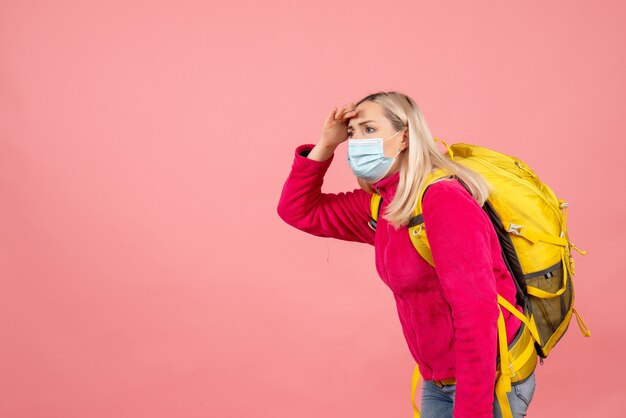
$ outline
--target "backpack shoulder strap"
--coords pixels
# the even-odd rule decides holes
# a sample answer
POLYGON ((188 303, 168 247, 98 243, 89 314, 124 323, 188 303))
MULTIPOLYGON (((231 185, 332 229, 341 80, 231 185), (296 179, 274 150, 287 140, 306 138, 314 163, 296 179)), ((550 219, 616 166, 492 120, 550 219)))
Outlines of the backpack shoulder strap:
MULTIPOLYGON (((378 193, 372 193, 370 204, 370 219, 368 223, 371 229, 376 230, 376 226, 380 215, 380 211, 382 206, 382 196, 378 193)), ((421 212, 421 200, 426 189, 433 183, 441 178, 448 177, 448 175, 442 175, 443 176, 435 178, 424 188, 424 193, 423 191, 419 198, 420 200, 420 206, 419 213, 412 217, 408 225, 409 228, 413 227, 418 226, 423 223, 421 212)))
POLYGON ((451 177, 451 175, 441 169, 435 169, 427 177, 424 183, 424 186, 419 194, 413 216, 410 220, 408 226, 408 231, 410 239, 419 254, 430 264, 434 267, 434 263, 427 237, 422 212, 422 202, 425 192, 432 184, 445 178, 451 177))

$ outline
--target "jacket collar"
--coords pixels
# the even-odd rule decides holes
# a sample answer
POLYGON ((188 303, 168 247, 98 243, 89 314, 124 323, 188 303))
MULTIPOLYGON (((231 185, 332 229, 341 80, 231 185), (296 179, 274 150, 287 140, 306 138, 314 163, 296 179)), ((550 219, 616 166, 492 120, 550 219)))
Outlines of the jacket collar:
POLYGON ((388 202, 392 199, 395 193, 399 180, 400 170, 398 169, 393 173, 375 183, 372 184, 373 189, 376 191, 388 202))

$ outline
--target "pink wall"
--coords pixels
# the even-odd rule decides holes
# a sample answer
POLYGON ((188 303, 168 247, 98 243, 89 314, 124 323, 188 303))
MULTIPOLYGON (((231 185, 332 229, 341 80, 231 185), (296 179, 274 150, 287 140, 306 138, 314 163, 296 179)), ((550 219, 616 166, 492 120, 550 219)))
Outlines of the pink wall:
MULTIPOLYGON (((297 144, 315 142, 329 109, 379 90, 400 90, 418 101, 436 137, 488 146, 522 158, 570 204, 570 237, 590 254, 576 257, 577 307, 594 333, 583 339, 575 324, 537 374, 537 389, 529 417, 621 417, 625 406, 621 343, 625 343, 623 250, 626 207, 623 158, 626 118, 624 2, 618 1, 435 2, 149 1, 4 1, 0 5, 0 371, 0 416, 10 418, 244 417, 411 417, 410 384, 413 362, 405 345, 391 293, 375 273, 372 247, 309 236, 282 223, 275 208, 297 144)), ((326 191, 342 191, 357 187, 341 148, 326 180, 326 191)))

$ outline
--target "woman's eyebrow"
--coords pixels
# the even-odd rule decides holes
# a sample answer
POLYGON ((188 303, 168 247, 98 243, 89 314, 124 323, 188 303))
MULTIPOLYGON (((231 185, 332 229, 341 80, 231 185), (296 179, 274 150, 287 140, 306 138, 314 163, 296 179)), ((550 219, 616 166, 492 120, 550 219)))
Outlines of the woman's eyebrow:
MULTIPOLYGON (((358 123, 359 126, 372 122, 376 122, 372 120, 368 120, 366 121, 365 121, 358 123)), ((348 130, 353 129, 351 126, 348 126, 348 130)))

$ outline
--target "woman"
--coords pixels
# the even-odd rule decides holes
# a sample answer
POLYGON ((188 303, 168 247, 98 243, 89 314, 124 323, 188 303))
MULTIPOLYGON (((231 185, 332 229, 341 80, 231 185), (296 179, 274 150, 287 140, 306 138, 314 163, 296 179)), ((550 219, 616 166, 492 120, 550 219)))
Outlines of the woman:
MULTIPOLYGON (((494 394, 497 348, 497 292, 523 312, 515 298, 516 288, 503 259, 497 235, 488 216, 481 208, 489 193, 489 186, 479 174, 452 161, 440 152, 418 106, 409 96, 396 92, 378 92, 353 103, 332 109, 325 121, 321 137, 317 144, 304 144, 296 148, 292 169, 284 185, 277 210, 280 217, 290 225, 310 234, 375 245, 377 271, 394 295, 404 335, 424 380, 421 399, 421 418, 500 417, 501 412, 494 394), (421 257, 408 237, 407 225, 426 176, 437 167, 457 175, 431 184, 422 200, 423 218, 436 269, 421 257), (348 162, 362 188, 343 193, 321 193, 323 178, 333 159, 336 148, 348 139, 348 162), (382 195, 382 204, 376 230, 369 228, 371 194, 374 190, 382 195), (467 185, 472 194, 464 188, 459 179, 467 185)), ((514 417, 525 416, 535 388, 534 372, 530 377, 515 385, 507 395, 514 417)), ((520 326, 520 320, 503 309, 508 343, 513 340, 520 326)))

